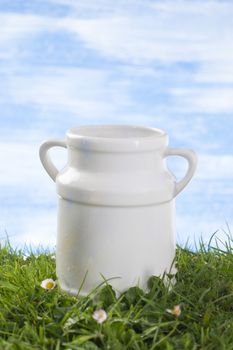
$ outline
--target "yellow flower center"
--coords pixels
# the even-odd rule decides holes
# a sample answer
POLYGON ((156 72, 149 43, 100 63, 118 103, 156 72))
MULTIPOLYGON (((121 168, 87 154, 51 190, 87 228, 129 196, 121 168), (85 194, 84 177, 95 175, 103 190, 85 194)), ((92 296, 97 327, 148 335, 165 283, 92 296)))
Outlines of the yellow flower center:
POLYGON ((54 283, 52 282, 47 282, 46 287, 48 289, 52 289, 54 285, 54 283))

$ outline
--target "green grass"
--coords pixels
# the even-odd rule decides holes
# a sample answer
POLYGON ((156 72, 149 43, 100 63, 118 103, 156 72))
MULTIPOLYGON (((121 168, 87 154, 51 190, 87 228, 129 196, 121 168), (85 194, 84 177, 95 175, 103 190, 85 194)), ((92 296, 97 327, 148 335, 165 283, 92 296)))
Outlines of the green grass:
POLYGON ((40 287, 41 281, 47 278, 56 279, 55 270, 55 261, 49 253, 42 253, 35 257, 32 252, 26 260, 23 259, 23 252, 14 250, 8 245, 0 248, 0 350, 29 349, 80 349, 87 349, 91 350, 104 349, 116 350, 121 349, 180 349, 233 349, 233 267, 232 242, 229 238, 224 249, 201 245, 197 252, 190 251, 186 248, 177 247, 177 264, 178 272, 176 276, 177 282, 172 291, 165 287, 163 281, 155 277, 151 277, 149 281, 149 291, 145 293, 137 287, 133 287, 123 294, 117 297, 110 285, 106 284, 94 291, 88 297, 72 297, 62 293, 58 285, 52 291, 46 291, 40 287), (107 321, 99 325, 92 317, 94 311, 100 308, 105 309, 108 315, 107 321), (172 309, 174 305, 181 305, 181 315, 177 317, 165 311, 168 308, 172 309))

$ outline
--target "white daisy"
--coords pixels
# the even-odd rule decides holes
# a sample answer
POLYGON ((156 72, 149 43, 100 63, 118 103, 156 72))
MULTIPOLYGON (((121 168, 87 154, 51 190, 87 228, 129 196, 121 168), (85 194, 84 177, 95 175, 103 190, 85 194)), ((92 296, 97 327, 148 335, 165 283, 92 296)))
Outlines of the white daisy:
POLYGON ((172 308, 174 309, 166 309, 166 313, 167 312, 175 316, 175 317, 179 317, 181 314, 181 309, 180 305, 176 305, 172 308))
POLYGON ((107 313, 104 311, 106 310, 100 309, 98 310, 97 310, 93 313, 92 318, 93 316, 93 319, 97 321, 97 323, 101 324, 102 323, 107 319, 107 313))
POLYGON ((54 289, 55 285, 56 287, 56 283, 53 279, 49 278, 50 279, 46 279, 42 281, 40 286, 45 289, 47 290, 51 290, 54 289))

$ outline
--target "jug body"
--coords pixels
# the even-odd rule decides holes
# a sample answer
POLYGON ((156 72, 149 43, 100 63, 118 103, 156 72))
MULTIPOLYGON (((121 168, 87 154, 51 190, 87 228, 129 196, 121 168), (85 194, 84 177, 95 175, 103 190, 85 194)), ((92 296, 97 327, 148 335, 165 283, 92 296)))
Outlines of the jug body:
POLYGON ((153 275, 160 276, 165 272, 176 272, 173 263, 175 256, 175 204, 174 200, 160 204, 145 206, 104 206, 72 202, 59 197, 59 204, 57 248, 57 275, 61 288, 75 296, 81 286, 80 294, 85 295, 106 280, 117 290, 121 292, 132 286, 138 285, 145 290, 148 278, 153 275))
POLYGON ((151 275, 161 276, 165 273, 174 273, 175 243, 175 197, 190 180, 195 170, 196 164, 195 154, 189 150, 168 148, 168 136, 160 129, 121 125, 95 126, 91 125, 70 129, 67 133, 67 138, 59 143, 55 140, 45 142, 41 147, 41 160, 49 174, 56 182, 58 197, 58 228, 56 262, 57 276, 61 288, 71 294, 87 294, 95 287, 107 280, 120 292, 136 284, 146 289, 146 282, 151 275), (175 177, 167 170, 165 158, 170 155, 179 155, 185 157, 189 163, 189 168, 182 181, 176 182, 175 177), (64 169, 58 173, 47 153, 48 149, 56 145, 68 148, 68 162, 64 169))

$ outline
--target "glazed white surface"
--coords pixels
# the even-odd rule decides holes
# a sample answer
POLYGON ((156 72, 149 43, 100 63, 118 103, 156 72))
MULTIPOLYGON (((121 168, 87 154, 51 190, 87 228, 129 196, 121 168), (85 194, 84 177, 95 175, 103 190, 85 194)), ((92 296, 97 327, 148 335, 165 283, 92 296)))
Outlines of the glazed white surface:
POLYGON ((138 283, 145 289, 147 279, 152 275, 160 276, 165 272, 169 272, 175 255, 175 196, 185 187, 192 177, 196 167, 197 160, 194 151, 167 147, 168 139, 166 133, 157 129, 134 126, 90 126, 92 125, 68 130, 66 140, 48 140, 41 145, 40 152, 41 162, 52 179, 56 181, 57 193, 59 197, 57 251, 57 271, 58 279, 62 289, 72 294, 77 293, 86 274, 82 292, 85 294, 102 282, 104 278, 114 278, 111 282, 119 292, 138 283), (165 157, 179 155, 187 159, 189 166, 186 174, 183 179, 177 182, 166 166, 165 157), (68 149, 68 162, 65 168, 59 173, 48 154, 48 150, 55 146, 60 146, 68 149))

